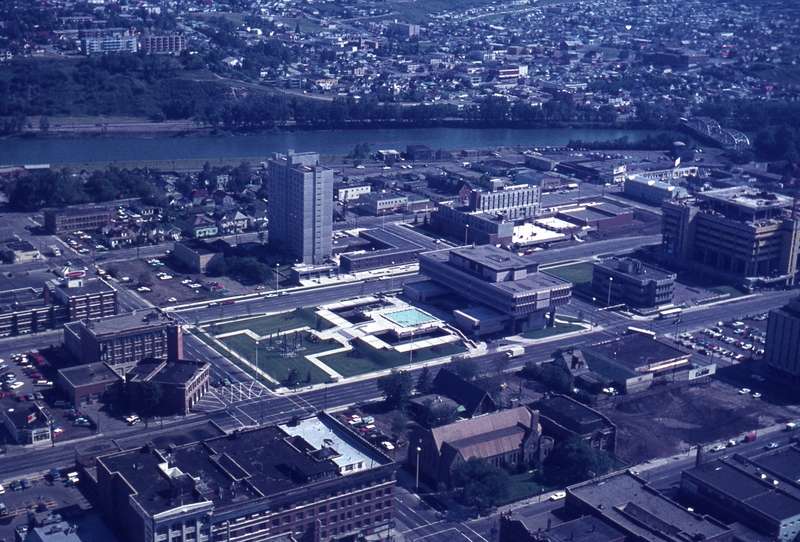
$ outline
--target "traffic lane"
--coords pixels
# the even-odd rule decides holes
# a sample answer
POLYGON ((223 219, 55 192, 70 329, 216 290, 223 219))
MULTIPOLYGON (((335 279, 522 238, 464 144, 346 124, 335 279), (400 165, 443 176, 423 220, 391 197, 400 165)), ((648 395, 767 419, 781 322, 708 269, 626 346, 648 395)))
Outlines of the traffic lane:
POLYGON ((534 253, 525 257, 542 265, 554 264, 570 260, 585 259, 607 253, 621 253, 637 249, 645 245, 661 243, 661 234, 657 235, 630 237, 589 242, 562 248, 558 247, 534 253))

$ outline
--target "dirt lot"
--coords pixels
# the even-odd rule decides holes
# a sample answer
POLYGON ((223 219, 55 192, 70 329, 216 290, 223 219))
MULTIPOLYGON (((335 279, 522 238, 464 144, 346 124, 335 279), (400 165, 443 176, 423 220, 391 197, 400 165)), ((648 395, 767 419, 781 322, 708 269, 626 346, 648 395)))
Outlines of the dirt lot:
POLYGON ((600 404, 597 408, 617 425, 617 458, 630 464, 637 464, 652 458, 669 456, 688 451, 689 447, 699 444, 706 444, 741 436, 759 427, 781 424, 797 418, 799 410, 797 406, 783 406, 756 399, 747 394, 741 396, 734 387, 718 380, 711 380, 707 386, 666 389, 643 395, 629 398, 618 396, 616 406, 611 400, 600 404))

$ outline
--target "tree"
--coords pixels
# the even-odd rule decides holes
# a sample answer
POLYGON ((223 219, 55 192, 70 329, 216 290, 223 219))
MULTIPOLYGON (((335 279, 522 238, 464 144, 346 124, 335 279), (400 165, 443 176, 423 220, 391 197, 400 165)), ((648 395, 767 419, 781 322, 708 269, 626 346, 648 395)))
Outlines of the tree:
POLYGON ((406 371, 402 370, 392 369, 389 375, 383 376, 377 380, 377 385, 379 389, 383 394, 387 405, 396 409, 404 409, 409 401, 413 387, 412 376, 406 371))
POLYGON ((420 373, 417 380, 416 385, 416 390, 420 393, 425 395, 431 392, 432 386, 432 377, 429 369, 426 365, 420 373))
POLYGON ((493 465, 483 458, 471 457, 467 462, 456 465, 451 475, 451 484, 456 490, 461 501, 466 505, 481 509, 496 505, 501 500, 509 495, 510 479, 508 472, 493 465))
POLYGON ((477 362, 473 359, 460 356, 453 356, 449 365, 448 364, 448 369, 465 380, 474 380, 480 373, 480 368, 477 362))
POLYGON ((402 440, 403 435, 406 430, 408 422, 408 418, 405 413, 400 410, 396 410, 392 415, 391 424, 391 429, 392 435, 395 439, 398 442, 402 440))
POLYGON ((147 382, 139 383, 139 405, 145 417, 145 422, 147 427, 149 417, 158 410, 163 393, 163 388, 158 382, 147 382))
POLYGON ((545 462, 546 484, 555 486, 564 487, 604 474, 612 468, 612 460, 607 452, 593 450, 588 442, 576 435, 571 435, 558 447, 550 454, 545 462))
POLYGON ((436 403, 431 399, 426 399, 424 403, 420 420, 422 424, 432 428, 454 423, 458 420, 458 415, 456 409, 452 405, 436 403))
POLYGON ((39 120, 39 128, 42 133, 46 133, 48 132, 50 128, 50 124, 49 120, 47 116, 41 116, 39 120))

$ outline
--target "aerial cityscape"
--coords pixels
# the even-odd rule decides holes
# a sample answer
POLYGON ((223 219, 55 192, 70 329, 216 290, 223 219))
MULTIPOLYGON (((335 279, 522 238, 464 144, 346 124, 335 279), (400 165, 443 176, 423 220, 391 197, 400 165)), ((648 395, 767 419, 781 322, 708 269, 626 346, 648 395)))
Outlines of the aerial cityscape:
POLYGON ((6 0, 0 11, 0 542, 650 542, 800 541, 800 79, 800 4, 791 1, 605 0, 325 1, 6 0))

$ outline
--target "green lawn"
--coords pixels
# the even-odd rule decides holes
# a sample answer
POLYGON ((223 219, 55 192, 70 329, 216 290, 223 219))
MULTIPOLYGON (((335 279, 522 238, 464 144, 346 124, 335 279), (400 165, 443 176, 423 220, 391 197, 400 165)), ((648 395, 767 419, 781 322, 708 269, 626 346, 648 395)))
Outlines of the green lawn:
POLYGON ((724 294, 729 293, 731 299, 739 297, 746 295, 736 288, 731 286, 715 286, 708 289, 713 292, 720 294, 724 294))
POLYGON ((509 494, 507 498, 498 503, 498 507, 510 503, 519 501, 542 493, 542 487, 534 481, 534 474, 525 472, 523 473, 510 475, 511 481, 509 489, 509 494))
POLYGON ((556 326, 551 328, 546 328, 520 334, 522 337, 530 339, 538 339, 550 337, 561 334, 580 331, 587 329, 582 326, 571 324, 556 324, 556 326))
MULTIPOLYGON (((409 364, 409 354, 398 352, 394 350, 379 350, 371 347, 359 340, 355 346, 362 353, 364 357, 354 357, 348 356, 348 352, 334 354, 320 358, 321 361, 343 376, 348 377, 402 366, 409 364)), ((448 344, 437 347, 436 352, 430 348, 414 349, 414 362, 426 361, 432 359, 445 356, 450 356, 463 353, 467 350, 463 346, 456 344, 448 344)))
MULTIPOLYGON (((215 335, 248 329, 261 336, 278 333, 305 327, 314 328, 317 318, 313 308, 304 308, 277 315, 244 319, 228 323, 207 325, 204 329, 215 335)), ((332 326, 327 320, 319 319, 320 329, 326 329, 332 326)))
POLYGON ((549 268, 541 270, 547 273, 571 282, 575 284, 587 283, 592 281, 592 273, 593 267, 591 263, 577 263, 575 264, 549 268))
MULTIPOLYGON (((307 360, 304 356, 334 349, 340 347, 339 343, 331 344, 321 341, 317 344, 303 340, 304 350, 298 351, 297 356, 286 358, 282 357, 280 349, 268 350, 267 341, 260 341, 258 356, 258 364, 261 369, 276 380, 283 383, 287 378, 292 368, 297 370, 301 383, 305 385, 328 382, 329 378, 326 373, 307 360), (311 382, 306 382, 310 370, 311 382)), ((238 335, 220 339, 226 346, 255 365, 255 341, 246 335, 238 335)), ((247 367, 243 365, 242 369, 254 374, 247 367)), ((300 333, 299 336, 305 336, 305 333, 300 333)), ((231 360, 237 362, 236 358, 231 360)))

